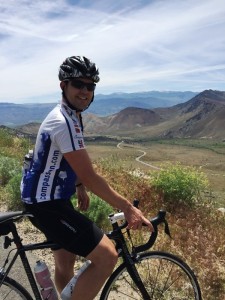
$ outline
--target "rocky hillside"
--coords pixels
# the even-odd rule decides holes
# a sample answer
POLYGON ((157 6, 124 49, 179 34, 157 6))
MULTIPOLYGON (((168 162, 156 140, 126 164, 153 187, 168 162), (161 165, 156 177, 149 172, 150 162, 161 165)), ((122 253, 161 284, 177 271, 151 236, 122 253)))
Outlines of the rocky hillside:
POLYGON ((182 138, 186 138, 190 137, 197 138, 208 138, 225 139, 225 134, 224 130, 225 126, 225 92, 209 90, 205 90, 187 102, 167 108, 145 109, 131 108, 127 108, 114 115, 103 118, 99 118, 95 116, 87 115, 84 117, 85 129, 86 133, 93 134, 104 134, 123 135, 130 134, 134 136, 163 137, 173 138, 177 137, 182 138))
POLYGON ((180 122, 173 126, 166 132, 164 132, 164 136, 175 137, 184 137, 207 138, 218 138, 225 139, 225 130, 224 132, 225 124, 225 92, 206 90, 187 102, 176 106, 175 105, 174 109, 178 114, 180 118, 180 122))

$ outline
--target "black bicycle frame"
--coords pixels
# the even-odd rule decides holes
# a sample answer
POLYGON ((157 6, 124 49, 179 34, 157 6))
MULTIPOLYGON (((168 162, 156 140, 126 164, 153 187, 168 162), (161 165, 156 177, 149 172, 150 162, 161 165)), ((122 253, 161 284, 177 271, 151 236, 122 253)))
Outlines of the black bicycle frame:
POLYGON ((35 298, 35 300, 43 300, 41 296, 35 279, 29 262, 26 253, 26 251, 43 249, 50 248, 56 245, 55 244, 55 243, 48 242, 44 242, 35 244, 27 245, 23 245, 19 236, 17 232, 16 227, 14 223, 11 223, 10 225, 13 238, 14 241, 17 249, 16 252, 10 262, 8 267, 6 269, 3 274, 3 277, 0 283, 0 287, 5 278, 9 273, 16 260, 18 256, 20 257, 26 274, 31 287, 35 298))
POLYGON ((139 290, 144 300, 151 300, 151 299, 140 277, 135 265, 135 262, 137 258, 137 255, 131 255, 129 251, 125 240, 123 234, 120 229, 118 223, 114 223, 113 225, 112 223, 113 229, 113 231, 107 234, 108 237, 116 242, 116 248, 119 254, 122 258, 126 266, 128 272, 134 282, 139 290))

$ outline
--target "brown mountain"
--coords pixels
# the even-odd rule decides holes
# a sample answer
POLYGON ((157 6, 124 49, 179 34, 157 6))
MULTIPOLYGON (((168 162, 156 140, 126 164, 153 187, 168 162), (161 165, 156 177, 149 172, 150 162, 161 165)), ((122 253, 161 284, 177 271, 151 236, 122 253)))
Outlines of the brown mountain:
POLYGON ((35 123, 33 122, 31 123, 19 126, 16 128, 18 129, 25 134, 27 134, 36 135, 39 129, 41 123, 35 123))
POLYGON ((180 122, 173 126, 166 132, 164 132, 164 136, 175 137, 183 137, 206 138, 212 138, 225 139, 225 92, 209 90, 206 90, 185 103, 174 106, 173 108, 177 113, 178 118, 180 118, 180 122))
POLYGON ((188 138, 186 137, 203 138, 225 139, 225 92, 209 90, 205 90, 187 102, 167 108, 146 109, 134 108, 130 107, 123 110, 116 114, 106 117, 99 117, 88 114, 84 116, 85 132, 88 134, 98 134, 127 135, 147 137, 188 138))
POLYGON ((125 131, 130 129, 134 130, 141 127, 146 126, 154 125, 162 121, 160 115, 153 111, 149 109, 137 108, 130 107, 124 109, 118 113, 112 115, 107 117, 97 117, 91 114, 85 115, 85 131, 90 133, 91 132, 96 132, 96 130, 99 132, 106 133, 115 132, 119 130, 125 131))

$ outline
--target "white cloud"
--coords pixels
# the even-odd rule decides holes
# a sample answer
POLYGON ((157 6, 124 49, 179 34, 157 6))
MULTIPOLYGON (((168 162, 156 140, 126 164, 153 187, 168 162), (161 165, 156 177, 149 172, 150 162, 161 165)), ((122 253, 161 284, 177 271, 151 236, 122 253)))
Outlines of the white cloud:
POLYGON ((192 0, 142 1, 134 0, 129 2, 129 7, 121 0, 72 1, 60 0, 53 1, 39 0, 12 0, 8 1, 0 0, 0 64, 1 68, 0 77, 1 86, 0 101, 6 101, 21 102, 31 100, 35 97, 43 97, 43 101, 48 101, 51 94, 56 94, 59 90, 59 83, 57 78, 58 68, 65 57, 72 55, 84 55, 91 58, 99 66, 101 78, 97 91, 98 93, 125 92, 132 92, 144 90, 197 90, 212 89, 225 90, 224 78, 225 62, 224 54, 225 42, 224 34, 225 24, 225 2, 221 0, 201 0, 196 2, 192 0))

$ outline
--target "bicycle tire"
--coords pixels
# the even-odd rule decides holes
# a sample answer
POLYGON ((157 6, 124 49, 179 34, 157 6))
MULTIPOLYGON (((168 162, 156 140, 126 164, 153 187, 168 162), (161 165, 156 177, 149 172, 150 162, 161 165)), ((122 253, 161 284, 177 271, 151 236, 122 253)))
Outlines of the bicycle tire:
MULTIPOLYGON (((13 279, 9 277, 5 277, 4 281, 0 287, 0 299, 3 300, 33 300, 33 299, 25 288, 13 279)), ((0 275, 0 282, 1 282, 3 275, 0 275)))
MULTIPOLYGON (((151 300, 172 300, 202 300, 200 288, 196 277, 194 273, 188 265, 175 255, 165 252, 157 251, 141 253, 135 262, 135 265, 145 287, 149 294, 151 300)), ((117 300, 121 299, 126 300, 132 299, 139 300, 143 299, 136 285, 135 285, 127 271, 125 263, 122 263, 112 274, 106 283, 101 293, 100 300, 117 300)))

